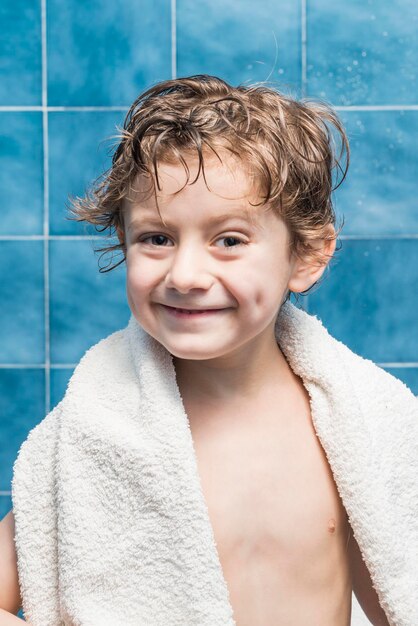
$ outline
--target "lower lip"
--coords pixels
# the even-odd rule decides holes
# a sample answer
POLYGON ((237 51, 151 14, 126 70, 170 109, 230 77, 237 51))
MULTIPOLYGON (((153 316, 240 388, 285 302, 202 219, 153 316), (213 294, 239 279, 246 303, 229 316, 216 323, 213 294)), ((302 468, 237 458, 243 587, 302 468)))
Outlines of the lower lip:
POLYGON ((226 309, 218 309, 208 310, 197 312, 188 313, 183 310, 170 307, 162 305, 163 309, 167 311, 172 317, 183 319, 188 319, 192 320, 200 318, 204 318, 213 317, 226 309))

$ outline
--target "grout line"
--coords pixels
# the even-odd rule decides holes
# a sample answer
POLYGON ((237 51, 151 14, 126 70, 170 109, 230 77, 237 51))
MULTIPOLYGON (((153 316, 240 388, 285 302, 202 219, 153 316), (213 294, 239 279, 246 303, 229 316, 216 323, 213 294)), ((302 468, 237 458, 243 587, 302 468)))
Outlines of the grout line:
MULTIPOLYGON (((110 111, 121 112, 125 112, 129 110, 129 106, 62 106, 19 106, 21 105, 9 106, 0 106, 0 112, 39 112, 46 110, 49 112, 83 111, 94 112, 106 112, 110 111)), ((332 105, 334 109, 340 111, 418 111, 418 104, 398 104, 376 105, 332 105)), ((171 62, 171 69, 175 79, 177 70, 177 49, 176 26, 172 24, 172 28, 171 35, 172 39, 171 62)), ((302 40, 302 57, 301 61, 302 81, 302 88, 304 81, 307 82, 306 71, 307 63, 306 42, 302 40)), ((174 7, 176 0, 172 0, 174 7)), ((301 0, 302 4, 307 0, 301 0)))
POLYGON ((82 111, 92 111, 90 112, 100 111, 104 112, 109 111, 121 111, 125 112, 129 110, 129 106, 58 106, 23 106, 18 105, 14 106, 0 106, 0 112, 17 112, 26 111, 33 112, 46 110, 49 112, 82 111))
POLYGON ((394 362, 385 362, 383 363, 376 363, 377 365, 381 367, 402 368, 417 368, 418 366, 418 362, 408 362, 404 363, 394 362))
POLYGON ((339 111, 404 111, 402 110, 418 111, 418 105, 404 105, 359 105, 341 106, 337 105, 333 107, 335 109, 339 111))
POLYGON ((93 112, 97 111, 112 112, 112 111, 119 112, 126 112, 130 109, 129 105, 122 105, 108 106, 104 105, 102 106, 48 106, 47 108, 48 112, 54 112, 77 111, 82 111, 93 112))
POLYGON ((177 25, 176 4, 176 0, 171 0, 171 76, 174 80, 177 76, 177 25))
POLYGON ((44 153, 43 166, 44 188, 44 219, 43 223, 44 241, 44 319, 45 345, 45 414, 50 413, 50 329, 49 306, 50 297, 49 288, 49 151, 48 128, 47 89, 47 45, 46 30, 47 26, 46 19, 46 0, 41 0, 42 34, 42 93, 43 137, 43 149, 44 153))
POLYGON ((302 98, 306 97, 307 91, 307 31, 306 12, 307 8, 306 4, 307 0, 301 0, 301 90, 302 98))
MULTIPOLYGON (((0 369, 43 369, 46 367, 46 363, 36 364, 4 364, 0 363, 0 369)), ((50 369, 74 369, 77 365, 77 363, 61 364, 53 364, 49 364, 50 369)))
POLYGON ((51 235, 0 235, 0 240, 42 240, 46 239, 53 240, 102 240, 106 238, 98 235, 91 235, 93 236, 85 235, 51 235))
MULTIPOLYGON (((48 235, 0 235, 0 241, 13 241, 42 240, 46 239, 51 240, 103 240, 108 238, 104 236, 94 235, 48 235)), ((339 240, 411 240, 418 239, 418 234, 411 233, 409 234, 390 235, 380 234, 348 235, 340 235, 339 240)))
POLYGON ((343 235, 339 236, 339 239, 344 240, 411 240, 418 239, 418 234, 390 235, 368 234, 366 235, 343 235))

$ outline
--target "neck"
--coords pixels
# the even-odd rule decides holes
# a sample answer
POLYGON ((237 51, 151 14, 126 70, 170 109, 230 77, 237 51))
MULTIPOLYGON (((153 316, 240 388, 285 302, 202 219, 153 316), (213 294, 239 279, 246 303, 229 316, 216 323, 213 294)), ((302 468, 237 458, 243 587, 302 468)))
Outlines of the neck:
POLYGON ((209 404, 221 401, 248 400, 255 398, 272 386, 276 386, 289 377, 290 368, 273 335, 269 340, 262 343, 248 345, 232 354, 208 360, 192 360, 173 358, 177 381, 182 397, 198 402, 209 404))

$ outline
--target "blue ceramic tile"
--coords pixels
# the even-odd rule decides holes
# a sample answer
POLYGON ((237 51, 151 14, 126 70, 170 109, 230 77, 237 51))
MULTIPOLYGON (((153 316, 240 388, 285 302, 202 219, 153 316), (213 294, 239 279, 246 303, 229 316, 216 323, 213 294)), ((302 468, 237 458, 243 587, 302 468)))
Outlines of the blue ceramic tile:
POLYGON ((0 522, 7 514, 12 508, 12 503, 11 496, 7 495, 4 495, 0 496, 0 522))
POLYGON ((221 0, 215 0, 205 3, 199 3, 192 0, 183 0, 177 4, 177 76, 205 73, 218 76, 233 84, 269 80, 274 82, 277 89, 297 95, 300 91, 301 75, 301 22, 299 2, 282 2, 279 6, 275 0, 267 0, 257 3, 247 0, 226 3, 221 0))
POLYGON ((92 0, 87 3, 73 1, 47 0, 48 58, 48 103, 53 106, 129 106, 143 88, 154 82, 171 77, 171 9, 170 0, 156 0, 152 2, 139 2, 132 0, 121 2, 107 2, 103 0, 92 0))
POLYGON ((376 362, 418 362, 418 318, 416 313, 418 305, 418 240, 344 240, 342 249, 338 252, 331 265, 329 274, 319 288, 309 296, 309 312, 317 314, 331 334, 344 343, 355 352, 376 362))
POLYGON ((44 281, 43 258, 43 241, 0 241, 0 265, 2 269, 2 278, 0 285, 1 319, 0 332, 0 362, 5 363, 23 364, 27 363, 38 364, 44 362, 44 281))
POLYGON ((416 35, 418 26, 418 6, 415 0, 401 0, 391 3, 374 0, 353 0, 346 2, 331 0, 317 0, 307 3, 307 71, 309 95, 323 97, 337 105, 417 104, 418 89, 417 74, 418 40, 416 35))
MULTIPOLYGON (((50 252, 51 316, 51 362, 56 363, 74 364, 78 362, 86 350, 102 338, 117 330, 126 326, 129 320, 130 312, 127 302, 125 283, 126 272, 124 264, 109 273, 99 273, 98 262, 103 268, 110 262, 110 257, 99 259, 100 255, 94 254, 93 250, 107 245, 103 237, 99 240, 69 240, 51 241, 50 252)), ((123 256, 114 257, 113 263, 118 262, 123 256)))
POLYGON ((0 234, 9 235, 19 235, 42 234, 43 230, 43 155, 42 114, 38 112, 1 112, 0 117, 0 202, 2 209, 2 218, 0 222, 0 234))
POLYGON ((73 368, 52 368, 50 372, 51 403, 51 409, 55 407, 62 399, 64 396, 67 388, 68 382, 74 370, 73 368))
POLYGON ((347 178, 335 192, 337 216, 344 214, 346 222, 342 234, 369 235, 389 235, 418 234, 418 156, 416 146, 416 138, 418 134, 418 111, 378 111, 356 112, 352 111, 339 114, 348 132, 351 149, 351 160, 347 178))
POLYGON ((67 219, 70 215, 68 210, 69 196, 83 196, 86 189, 94 179, 105 172, 111 165, 111 157, 119 141, 111 137, 120 133, 115 126, 122 126, 126 112, 91 112, 69 111, 49 113, 49 156, 50 164, 49 168, 50 190, 50 234, 98 234, 90 230, 86 229, 84 223, 78 223, 67 219))
POLYGON ((414 394, 418 396, 418 365, 417 367, 401 368, 395 368, 385 367, 384 369, 397 378, 404 382, 411 390, 414 394))
POLYGON ((42 80, 41 11, 41 2, 37 0, 2 0, 0 7, 0 21, 1 25, 0 42, 0 105, 7 106, 22 106, 41 105, 42 80))
POLYGON ((0 413, 1 417, 0 426, 0 490, 11 491, 11 485, 13 464, 21 444, 26 438, 30 430, 44 418, 45 412, 44 394, 45 390, 45 374, 43 369, 11 369, 1 368, 0 373, 0 413))

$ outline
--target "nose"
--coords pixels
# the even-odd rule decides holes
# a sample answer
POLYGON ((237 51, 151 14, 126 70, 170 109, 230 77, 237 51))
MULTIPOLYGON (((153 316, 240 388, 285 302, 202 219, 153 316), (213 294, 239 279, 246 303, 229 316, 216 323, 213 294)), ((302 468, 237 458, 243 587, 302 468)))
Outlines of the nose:
POLYGON ((179 247, 175 254, 171 258, 170 265, 165 278, 165 286, 176 290, 181 293, 187 293, 193 289, 201 289, 208 290, 212 284, 213 279, 208 269, 205 253, 197 246, 193 246, 190 243, 179 247))

